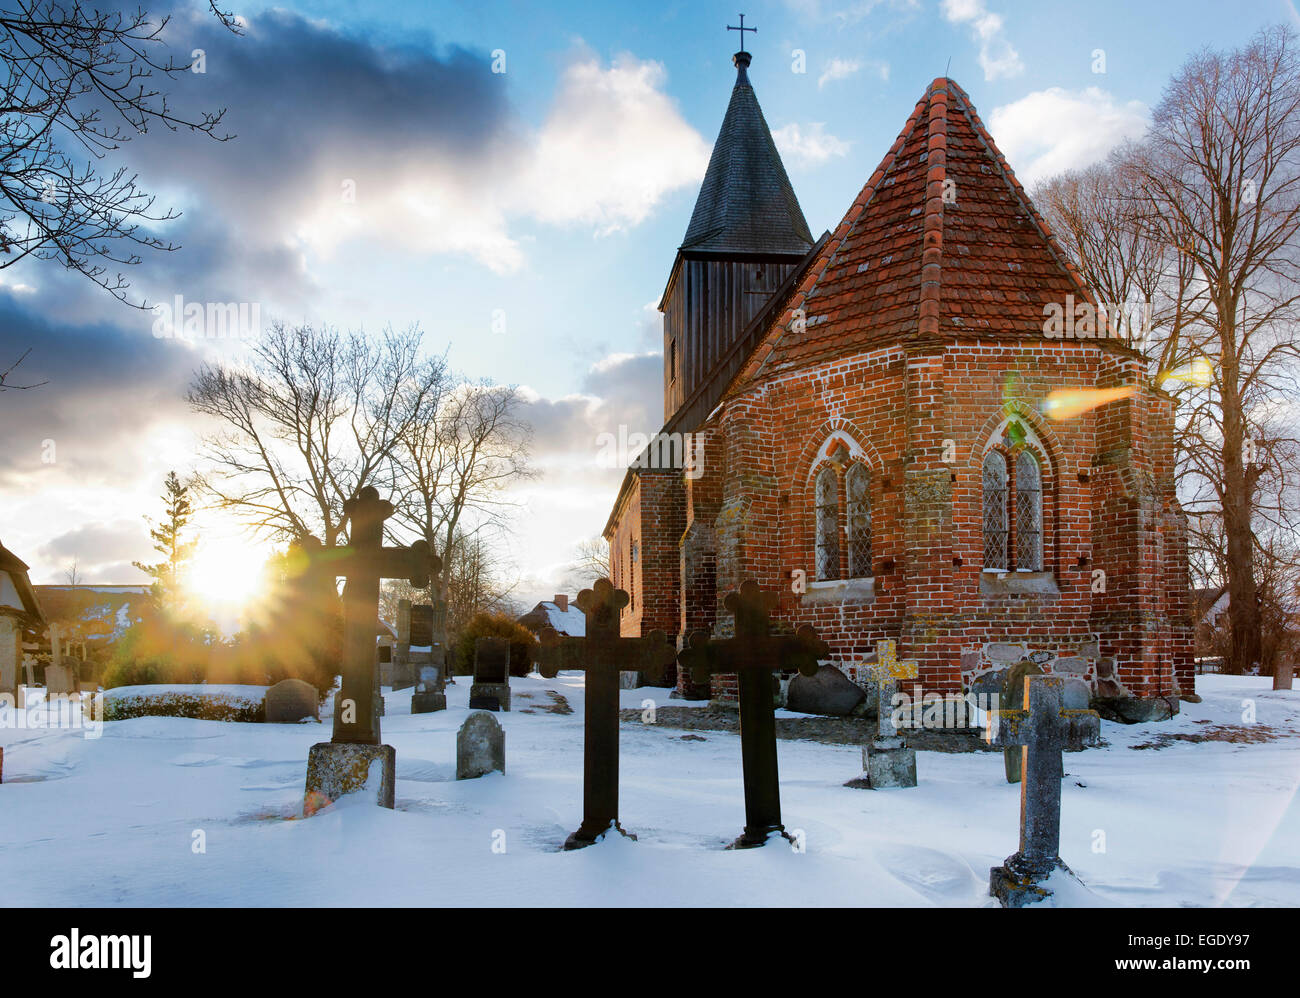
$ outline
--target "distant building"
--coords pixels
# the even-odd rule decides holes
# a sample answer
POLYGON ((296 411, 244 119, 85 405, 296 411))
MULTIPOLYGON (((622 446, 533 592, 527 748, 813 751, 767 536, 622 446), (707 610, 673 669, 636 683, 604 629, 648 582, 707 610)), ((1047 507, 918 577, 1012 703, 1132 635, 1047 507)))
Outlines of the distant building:
POLYGON ((113 644, 120 639, 130 627, 151 615, 153 611, 150 586, 146 584, 114 585, 38 585, 33 587, 44 609, 46 627, 39 636, 38 653, 49 653, 52 645, 50 627, 55 627, 66 653, 87 662, 104 663, 108 658, 113 644))
POLYGON ((45 617, 40 602, 28 576, 28 565, 0 543, 0 693, 14 694, 19 684, 18 670, 24 659, 24 645, 35 638, 45 624, 45 617))
POLYGON ((518 622, 526 627, 535 634, 540 634, 543 628, 549 626, 563 636, 580 637, 585 636, 585 614, 571 603, 567 595, 557 594, 552 600, 539 602, 533 609, 518 618, 518 622))

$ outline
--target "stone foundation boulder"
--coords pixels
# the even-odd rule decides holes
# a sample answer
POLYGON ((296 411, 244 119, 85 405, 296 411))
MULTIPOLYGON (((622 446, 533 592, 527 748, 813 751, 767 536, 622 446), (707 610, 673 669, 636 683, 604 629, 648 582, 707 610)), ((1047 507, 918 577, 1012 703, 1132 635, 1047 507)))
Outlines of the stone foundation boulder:
POLYGON ((813 677, 808 677, 798 674, 790 681, 787 693, 787 709, 796 712, 834 716, 850 716, 867 698, 867 692, 850 680, 838 669, 833 666, 821 666, 813 677))

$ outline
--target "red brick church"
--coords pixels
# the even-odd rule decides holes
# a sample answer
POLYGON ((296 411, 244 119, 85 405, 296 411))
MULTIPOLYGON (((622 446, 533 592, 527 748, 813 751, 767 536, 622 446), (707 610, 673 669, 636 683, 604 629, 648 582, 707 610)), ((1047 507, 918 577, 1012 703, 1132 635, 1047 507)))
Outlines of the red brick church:
MULTIPOLYGON (((737 81, 691 218, 664 291, 664 433, 695 437, 694 464, 633 468, 625 477, 607 526, 614 582, 632 595, 621 625, 625 636, 660 628, 679 638, 700 627, 725 635, 733 623, 721 600, 749 577, 783 594, 774 618, 792 626, 811 622, 832 647, 832 662, 852 679, 882 638, 897 641, 899 657, 917 660, 924 690, 952 694, 1024 657, 1089 684, 1096 698, 1175 699, 1192 691, 1192 635, 1187 614, 1186 521, 1173 491, 1172 400, 1145 380, 1143 358, 1116 338, 1064 339, 1044 334, 1049 306, 1095 300, 1055 242, 961 88, 943 77, 928 86, 897 139, 832 233, 813 239, 748 79, 749 53, 736 54, 737 81), (1100 389, 1120 397, 1066 419, 1047 417, 1049 392, 1100 389)), ((684 673, 676 678, 678 696, 727 698, 733 677, 715 677, 712 689, 694 688, 684 673)))

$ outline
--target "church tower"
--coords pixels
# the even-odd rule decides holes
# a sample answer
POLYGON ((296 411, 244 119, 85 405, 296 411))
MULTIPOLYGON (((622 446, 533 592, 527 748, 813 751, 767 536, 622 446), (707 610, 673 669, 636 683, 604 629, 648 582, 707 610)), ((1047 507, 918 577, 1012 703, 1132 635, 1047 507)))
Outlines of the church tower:
POLYGON ((703 420, 717 401, 710 387, 722 388, 747 352, 740 340, 750 324, 771 301, 815 244, 748 78, 751 54, 742 49, 732 57, 738 77, 688 226, 658 308, 664 315, 664 429, 690 432, 703 420))

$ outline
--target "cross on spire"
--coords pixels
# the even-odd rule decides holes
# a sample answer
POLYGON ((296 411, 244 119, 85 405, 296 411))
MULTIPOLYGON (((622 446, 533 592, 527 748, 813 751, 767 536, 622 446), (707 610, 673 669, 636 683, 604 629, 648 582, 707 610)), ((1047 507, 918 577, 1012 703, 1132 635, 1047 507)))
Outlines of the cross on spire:
POLYGON ((744 27, 744 13, 739 14, 740 23, 740 27, 731 26, 727 26, 727 30, 737 30, 740 34, 741 43, 740 48, 741 52, 745 52, 744 31, 756 33, 757 29, 753 27, 744 27))

